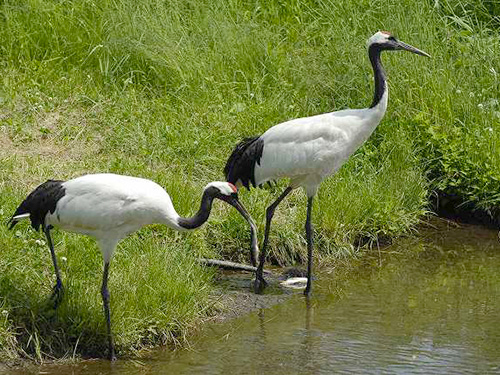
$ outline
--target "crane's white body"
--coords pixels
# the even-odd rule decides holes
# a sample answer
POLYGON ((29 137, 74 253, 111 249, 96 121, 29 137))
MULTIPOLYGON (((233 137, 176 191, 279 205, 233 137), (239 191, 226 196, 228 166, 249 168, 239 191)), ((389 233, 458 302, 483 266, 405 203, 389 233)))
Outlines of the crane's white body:
POLYGON ((388 92, 387 87, 381 100, 375 107, 360 109, 349 109, 291 120, 274 126, 261 135, 264 145, 261 160, 255 167, 255 180, 257 185, 283 177, 288 177, 291 181, 290 185, 294 188, 304 187, 309 198, 315 195, 318 187, 324 178, 336 172, 345 162, 370 136, 382 119, 387 108, 388 92))
MULTIPOLYGON (((176 211, 169 195, 161 186, 151 180, 135 177, 105 173, 85 175, 62 183, 64 194, 57 202, 53 212, 48 212, 44 219, 44 227, 50 225, 68 231, 88 235, 96 239, 99 243, 105 262, 109 262, 118 242, 131 233, 147 225, 155 223, 163 224, 177 231, 184 231, 189 229, 179 224, 180 216, 176 211)), ((227 196, 235 192, 226 182, 212 182, 204 188, 215 187, 227 196)), ((28 219, 31 214, 23 214, 12 217, 16 220, 28 219)))
POLYGON ((177 230, 184 230, 176 224, 179 216, 175 210, 169 195, 161 186, 150 180, 134 177, 111 174, 93 174, 80 177, 67 181, 62 184, 65 189, 65 195, 57 204, 55 212, 47 216, 46 223, 54 225, 66 230, 94 236, 111 231, 127 233, 142 226, 154 223, 163 223, 177 230))
POLYGON ((111 174, 93 174, 80 177, 64 182, 65 195, 57 203, 55 211, 46 215, 46 224, 55 226, 64 230, 92 236, 99 241, 105 262, 109 261, 117 242, 131 233, 147 225, 154 223, 162 223, 176 230, 185 230, 176 223, 179 216, 175 210, 169 195, 161 186, 150 180, 134 177, 111 174))

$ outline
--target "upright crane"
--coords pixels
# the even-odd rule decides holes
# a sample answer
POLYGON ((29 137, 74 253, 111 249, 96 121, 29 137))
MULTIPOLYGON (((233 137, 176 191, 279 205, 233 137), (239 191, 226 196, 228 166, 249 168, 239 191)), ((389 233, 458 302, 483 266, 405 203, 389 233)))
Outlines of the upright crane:
POLYGON ((384 116, 388 101, 388 91, 385 74, 380 58, 382 51, 403 50, 430 57, 427 53, 398 40, 388 32, 378 31, 368 41, 368 55, 373 68, 375 84, 375 91, 373 101, 369 108, 359 109, 347 109, 288 121, 275 125, 259 136, 244 139, 235 147, 226 164, 224 171, 227 181, 239 186, 258 186, 266 182, 284 178, 290 178, 290 184, 278 198, 266 209, 266 224, 264 238, 254 284, 255 293, 261 293, 266 284, 262 274, 268 244, 271 221, 276 207, 294 188, 304 187, 307 197, 307 216, 305 225, 308 251, 307 284, 304 294, 309 295, 312 287, 312 265, 313 237, 311 219, 313 199, 321 182, 327 177, 335 173, 348 159, 370 136, 384 116))

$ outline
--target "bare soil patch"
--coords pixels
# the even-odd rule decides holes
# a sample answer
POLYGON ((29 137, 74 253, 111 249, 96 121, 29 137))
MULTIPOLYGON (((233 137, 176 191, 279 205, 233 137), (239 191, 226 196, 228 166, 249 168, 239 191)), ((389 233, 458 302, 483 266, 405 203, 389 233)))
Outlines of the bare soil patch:
POLYGON ((266 274, 265 279, 269 283, 263 294, 255 294, 250 287, 254 277, 252 273, 233 271, 221 271, 216 282, 219 287, 217 294, 213 297, 216 299, 216 307, 220 307, 220 311, 214 316, 210 320, 218 322, 222 322, 248 314, 256 310, 270 307, 282 303, 288 299, 294 294, 298 293, 302 293, 302 290, 293 290, 279 286, 279 283, 281 278, 278 274, 279 270, 271 274, 266 274))
POLYGON ((72 171, 72 174, 80 170, 85 161, 98 155, 101 147, 101 139, 93 136, 90 142, 82 136, 85 132, 87 123, 83 114, 77 113, 45 112, 36 116, 36 123, 29 129, 20 134, 15 134, 5 120, 9 117, 5 112, 0 115, 0 163, 6 166, 11 158, 10 162, 14 169, 8 177, 17 184, 33 186, 46 177, 48 169, 51 178, 63 178, 68 171, 72 171))

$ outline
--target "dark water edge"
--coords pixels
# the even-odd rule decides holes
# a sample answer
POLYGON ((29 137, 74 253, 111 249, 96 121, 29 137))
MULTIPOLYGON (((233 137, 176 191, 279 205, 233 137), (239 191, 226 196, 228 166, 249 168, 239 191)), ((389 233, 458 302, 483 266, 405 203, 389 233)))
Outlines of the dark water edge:
POLYGON ((431 198, 432 211, 435 212, 439 217, 462 223, 469 224, 480 225, 490 229, 497 230, 500 228, 500 209, 499 207, 488 209, 477 207, 474 203, 465 201, 459 196, 440 192, 431 198))
MULTIPOLYGON (((396 374, 500 374, 500 244, 498 232, 471 225, 459 225, 443 220, 436 220, 420 229, 418 238, 403 239, 381 250, 376 250, 347 266, 324 270, 317 275, 313 298, 308 301, 299 293, 272 308, 259 308, 252 313, 220 324, 209 324, 193 338, 190 348, 175 351, 159 350, 143 360, 120 360, 112 364, 104 360, 86 361, 72 365, 46 365, 23 369, 9 370, 8 374, 42 373, 49 374, 214 374, 224 373, 253 374, 329 374, 333 373, 396 374)), ((270 293, 278 295, 280 290, 274 287, 270 293)))

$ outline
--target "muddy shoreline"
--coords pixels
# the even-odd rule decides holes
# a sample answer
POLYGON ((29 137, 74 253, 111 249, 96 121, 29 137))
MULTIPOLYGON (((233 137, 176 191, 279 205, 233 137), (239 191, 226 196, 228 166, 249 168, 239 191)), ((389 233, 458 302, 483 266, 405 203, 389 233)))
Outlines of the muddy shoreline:
POLYGON ((217 314, 207 320, 215 322, 224 322, 250 313, 258 309, 267 308, 282 303, 296 293, 302 293, 302 290, 293 290, 279 285, 280 281, 287 277, 283 275, 290 269, 284 268, 285 269, 274 268, 272 273, 269 273, 264 276, 269 285, 263 294, 255 294, 251 288, 251 283, 253 279, 253 275, 247 272, 231 271, 220 271, 215 282, 218 287, 214 299, 220 301, 221 307, 217 314))

